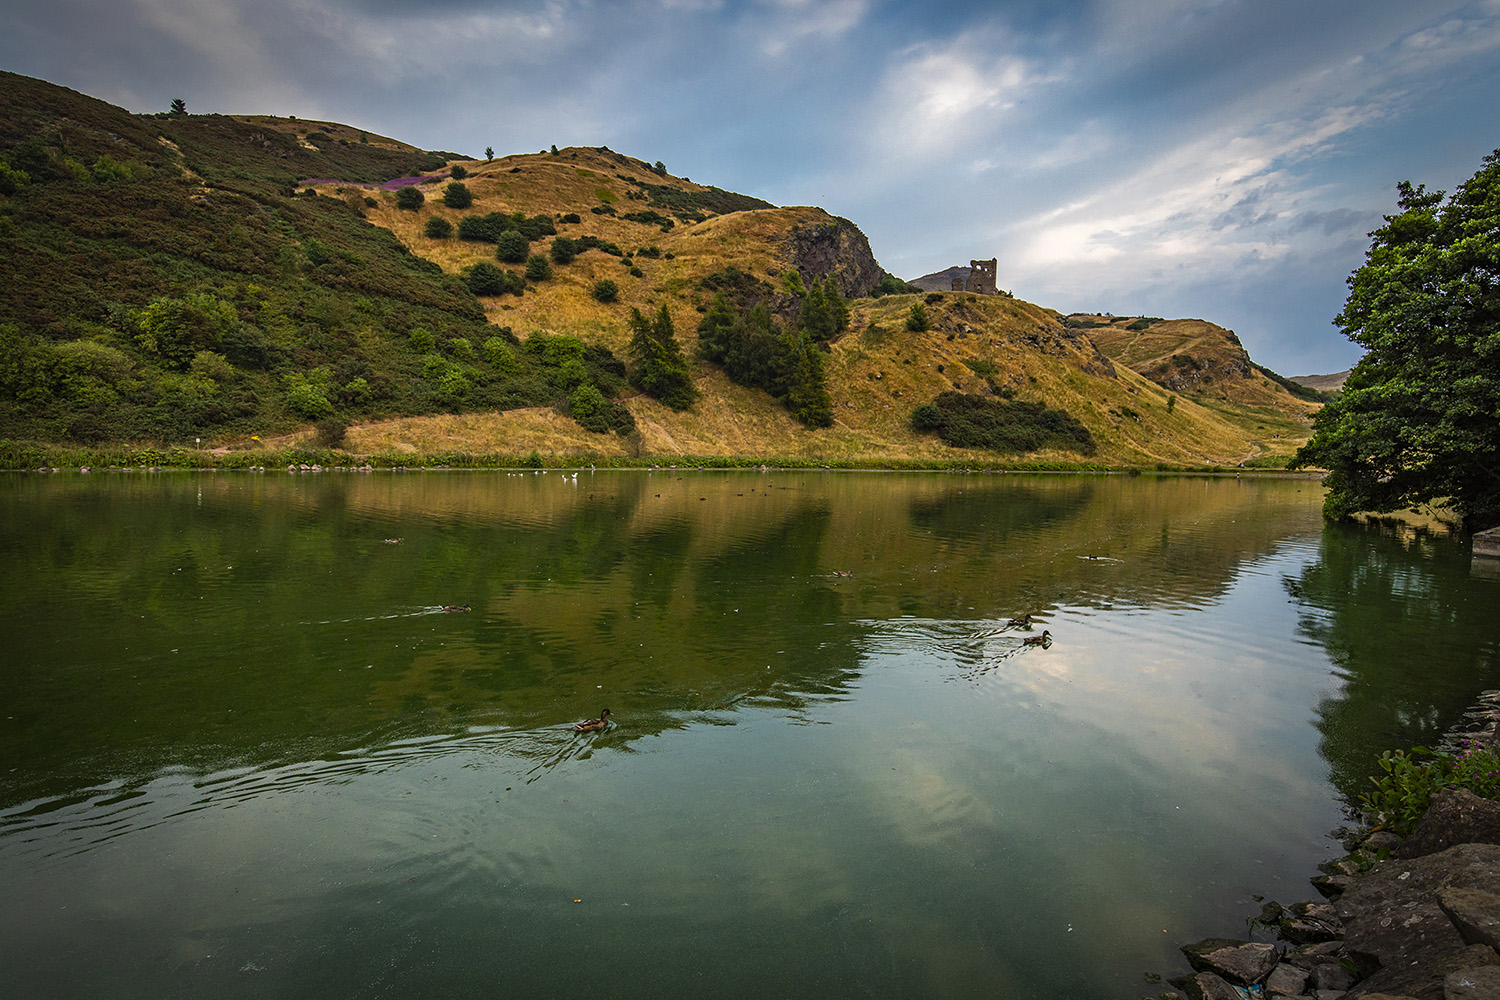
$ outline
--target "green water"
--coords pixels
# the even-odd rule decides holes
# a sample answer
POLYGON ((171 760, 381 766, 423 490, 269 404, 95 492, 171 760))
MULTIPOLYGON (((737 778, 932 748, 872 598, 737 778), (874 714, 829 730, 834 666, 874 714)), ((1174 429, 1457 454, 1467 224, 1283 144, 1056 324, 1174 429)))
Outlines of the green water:
POLYGON ((1142 972, 1180 970, 1182 941, 1242 930, 1258 893, 1298 901, 1379 749, 1432 740, 1483 689, 1500 686, 1496 582, 1472 576, 1463 543, 1388 530, 1324 527, 1313 481, 1046 476, 587 472, 578 473, 72 474, 0 477, 0 980, 7 996, 409 998, 582 988, 620 996, 1132 997, 1148 991, 1142 972), (1030 611, 1053 643, 1029 647, 1006 621, 1030 611), (614 725, 580 736, 569 724, 609 706, 614 725))

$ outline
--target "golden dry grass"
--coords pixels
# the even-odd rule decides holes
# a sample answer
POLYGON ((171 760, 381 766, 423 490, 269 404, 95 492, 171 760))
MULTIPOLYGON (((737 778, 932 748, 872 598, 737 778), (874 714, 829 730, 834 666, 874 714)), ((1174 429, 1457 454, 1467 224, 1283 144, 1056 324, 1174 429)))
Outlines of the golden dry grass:
MULTIPOLYGON (((350 429, 347 446, 360 453, 464 451, 475 454, 569 456, 748 457, 823 462, 967 462, 977 467, 1019 462, 1094 463, 1110 466, 1234 464, 1260 457, 1289 454, 1307 435, 1311 409, 1268 381, 1245 398, 1182 397, 1168 410, 1169 392, 1130 369, 1184 348, 1224 342, 1225 331, 1201 321, 1171 321, 1151 338, 1120 339, 1111 328, 1101 338, 1120 363, 1112 366, 1084 331, 1066 330, 1057 312, 1015 299, 946 292, 935 296, 904 295, 852 302, 851 328, 826 358, 835 422, 831 428, 807 431, 768 395, 733 385, 716 367, 696 362, 701 399, 689 412, 676 413, 643 396, 627 401, 640 431, 639 443, 591 433, 549 409, 394 420, 350 429), (952 449, 909 428, 911 411, 946 390, 988 393, 990 380, 1021 398, 1066 410, 1088 426, 1099 447, 1094 457, 1059 450, 1011 457, 952 449), (911 306, 930 297, 931 330, 913 334, 904 327, 911 306)), ((589 250, 525 293, 482 299, 490 322, 525 338, 536 332, 576 335, 624 354, 631 308, 648 312, 666 303, 686 352, 695 355, 696 326, 709 298, 700 285, 703 277, 731 266, 773 283, 789 266, 785 246, 792 227, 831 221, 820 208, 795 207, 733 213, 663 230, 589 210, 606 202, 622 214, 646 206, 626 195, 636 187, 620 177, 700 189, 680 179, 661 177, 639 160, 592 148, 466 162, 474 204, 464 211, 448 209, 440 203, 445 177, 423 185, 428 199, 419 212, 396 210, 393 193, 379 193, 367 217, 392 231, 416 252, 452 272, 495 257, 493 245, 425 237, 425 221, 495 211, 580 216, 579 224, 557 224, 560 236, 596 235, 630 253, 639 278, 619 258, 589 250), (619 301, 605 306, 592 299, 592 287, 606 277, 620 287, 619 301), (638 253, 654 245, 659 258, 638 253)))

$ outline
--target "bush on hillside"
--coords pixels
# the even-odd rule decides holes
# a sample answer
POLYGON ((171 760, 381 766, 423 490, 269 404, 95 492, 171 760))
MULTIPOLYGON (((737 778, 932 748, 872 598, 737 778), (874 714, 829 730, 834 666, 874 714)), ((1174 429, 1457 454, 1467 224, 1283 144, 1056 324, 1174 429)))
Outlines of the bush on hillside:
POLYGON ((447 207, 457 209, 464 209, 471 206, 473 198, 469 189, 462 182, 454 181, 445 186, 443 202, 447 207))
POLYGON ((617 283, 610 279, 603 279, 595 283, 592 289, 592 296, 598 301, 606 304, 614 302, 618 299, 619 288, 617 283))
POLYGON ((912 413, 913 429, 936 431, 944 442, 954 447, 978 448, 1009 453, 1023 453, 1049 447, 1092 455, 1097 448, 1091 434, 1079 421, 1064 410, 1050 408, 1041 403, 989 398, 949 391, 912 413))
POLYGON ((510 230, 500 234, 497 240, 497 257, 502 261, 509 263, 524 263, 528 257, 530 244, 525 235, 517 230, 510 230))
POLYGON ((525 274, 526 279, 535 282, 549 280, 553 274, 551 265, 547 258, 540 254, 532 254, 527 258, 525 274))
POLYGON ((426 237, 434 239, 447 239, 453 234, 453 226, 446 218, 435 216, 427 220, 424 227, 424 233, 426 237))
POLYGON ((930 319, 923 303, 914 303, 910 309, 906 322, 906 329, 911 332, 924 332, 930 329, 930 319))
POLYGON ((413 211, 419 210, 425 201, 425 195, 420 189, 413 185, 402 187, 396 192, 395 201, 398 209, 413 211))

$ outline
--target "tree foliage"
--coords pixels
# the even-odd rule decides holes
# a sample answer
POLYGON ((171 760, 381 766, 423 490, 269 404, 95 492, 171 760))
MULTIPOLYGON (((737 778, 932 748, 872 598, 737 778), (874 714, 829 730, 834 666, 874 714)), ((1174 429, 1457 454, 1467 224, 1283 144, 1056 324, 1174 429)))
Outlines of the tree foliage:
POLYGON ((675 410, 687 410, 699 396, 690 374, 688 362, 676 338, 674 325, 666 305, 662 304, 653 320, 632 307, 630 323, 633 334, 628 350, 637 367, 635 382, 647 394, 675 410))
POLYGON ((1348 278, 1350 294, 1335 323, 1368 352, 1354 368, 1339 397, 1316 414, 1313 438, 1295 455, 1293 467, 1318 466, 1328 470, 1325 514, 1336 519, 1360 511, 1393 511, 1437 499, 1450 499, 1471 529, 1500 521, 1500 153, 1499 149, 1449 198, 1405 181, 1398 186, 1398 214, 1385 217, 1385 225, 1374 232, 1365 263, 1348 278))

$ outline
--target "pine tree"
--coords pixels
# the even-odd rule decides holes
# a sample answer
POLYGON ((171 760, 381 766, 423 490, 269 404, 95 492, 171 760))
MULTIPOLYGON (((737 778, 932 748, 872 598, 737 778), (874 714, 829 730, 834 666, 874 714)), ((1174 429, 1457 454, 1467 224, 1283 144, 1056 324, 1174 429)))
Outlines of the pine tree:
POLYGON ((826 427, 832 424, 832 403, 826 388, 822 351, 803 330, 790 329, 784 334, 782 341, 781 367, 786 405, 796 419, 811 428, 826 427))
POLYGON ((699 395, 692 382, 687 360, 675 336, 675 330, 667 306, 662 304, 653 322, 633 307, 630 320, 633 336, 628 349, 638 368, 634 381, 644 392, 676 411, 688 409, 699 395))

